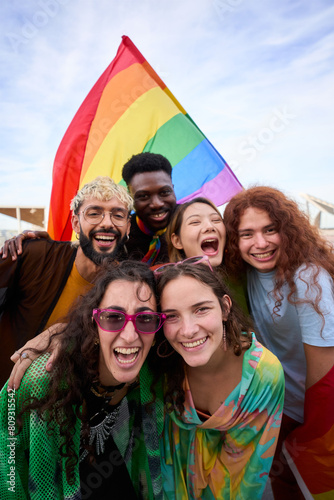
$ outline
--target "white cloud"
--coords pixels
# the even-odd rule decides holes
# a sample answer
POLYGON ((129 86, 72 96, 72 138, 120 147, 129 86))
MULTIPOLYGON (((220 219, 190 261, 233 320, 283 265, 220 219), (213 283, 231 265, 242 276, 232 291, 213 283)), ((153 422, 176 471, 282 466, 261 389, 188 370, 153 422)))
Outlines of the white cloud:
POLYGON ((133 0, 92 2, 75 0, 37 0, 24 3, 15 0, 1 5, 0 26, 3 36, 0 46, 0 61, 2 69, 0 84, 2 122, 0 128, 2 143, 0 154, 0 169, 3 181, 0 185, 0 199, 29 204, 40 198, 47 205, 51 188, 52 163, 61 139, 75 113, 90 89, 115 55, 123 33, 129 36, 226 160, 235 166, 237 174, 244 185, 261 182, 274 185, 297 196, 301 190, 331 202, 333 190, 332 170, 333 160, 332 146, 334 105, 332 95, 334 84, 333 56, 334 40, 334 7, 330 0, 265 0, 261 3, 254 0, 161 1, 145 0, 137 3, 133 0), (296 117, 270 139, 270 121, 276 110, 285 110, 296 117), (261 142, 254 159, 241 151, 242 144, 254 137, 261 142))

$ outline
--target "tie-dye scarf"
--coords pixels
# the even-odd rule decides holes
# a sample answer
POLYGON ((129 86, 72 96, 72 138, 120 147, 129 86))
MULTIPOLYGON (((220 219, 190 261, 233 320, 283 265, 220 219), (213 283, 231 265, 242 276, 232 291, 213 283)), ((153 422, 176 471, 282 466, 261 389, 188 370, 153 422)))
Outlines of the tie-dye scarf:
POLYGON ((227 500, 261 499, 275 451, 280 426, 284 395, 284 377, 282 368, 277 358, 260 344, 253 333, 252 345, 244 355, 241 381, 215 413, 203 422, 199 417, 195 409, 187 378, 185 381, 185 410, 181 418, 174 412, 166 416, 164 432, 161 445, 163 481, 165 498, 172 500, 200 499, 205 500, 227 500))
POLYGON ((165 233, 167 228, 155 232, 149 229, 143 222, 143 221, 136 216, 136 222, 139 228, 144 234, 152 236, 152 240, 150 243, 149 249, 146 255, 143 257, 142 262, 146 262, 149 266, 153 265, 160 251, 161 245, 160 236, 165 233))

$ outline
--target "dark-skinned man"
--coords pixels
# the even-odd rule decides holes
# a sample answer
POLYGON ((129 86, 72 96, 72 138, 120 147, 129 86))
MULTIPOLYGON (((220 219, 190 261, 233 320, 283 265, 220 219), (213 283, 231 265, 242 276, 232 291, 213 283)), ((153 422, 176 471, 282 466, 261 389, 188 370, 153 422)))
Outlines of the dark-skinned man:
POLYGON ((123 178, 134 201, 135 214, 131 216, 131 223, 130 238, 126 245, 130 257, 146 262, 151 265, 168 261, 168 252, 164 234, 169 223, 176 206, 176 198, 171 178, 172 168, 168 160, 163 155, 146 152, 135 155, 124 165, 122 173, 123 178))

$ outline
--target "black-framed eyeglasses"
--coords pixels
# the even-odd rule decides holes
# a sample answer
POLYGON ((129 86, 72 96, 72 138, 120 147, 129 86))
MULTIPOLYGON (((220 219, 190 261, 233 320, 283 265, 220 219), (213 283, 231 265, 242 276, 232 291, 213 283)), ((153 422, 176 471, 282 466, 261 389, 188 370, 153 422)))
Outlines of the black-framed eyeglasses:
POLYGON ((111 309, 93 309, 93 317, 99 327, 103 330, 109 332, 118 332, 125 328, 126 324, 130 321, 132 322, 137 333, 146 334, 153 334, 157 332, 163 324, 166 319, 166 315, 164 313, 145 311, 136 313, 132 315, 129 315, 122 311, 111 309))
POLYGON ((95 225, 101 223, 107 213, 109 215, 112 222, 115 226, 124 226, 127 222, 129 218, 129 213, 127 210, 120 208, 114 208, 110 211, 106 211, 101 207, 92 206, 88 206, 82 211, 77 214, 83 214, 84 219, 90 224, 95 225))

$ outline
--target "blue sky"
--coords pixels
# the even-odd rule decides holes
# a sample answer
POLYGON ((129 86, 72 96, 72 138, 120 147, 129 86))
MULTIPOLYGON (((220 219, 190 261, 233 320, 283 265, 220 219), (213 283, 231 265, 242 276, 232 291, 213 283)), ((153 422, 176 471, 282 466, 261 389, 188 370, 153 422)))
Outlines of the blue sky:
MULTIPOLYGON (((300 193, 307 193, 334 204, 333 145, 334 123, 334 3, 329 0, 194 0, 142 1, 88 0, 3 0, 0 7, 1 40, 0 45, 0 108, 1 112, 0 133, 0 205, 48 206, 51 190, 53 161, 60 141, 79 106, 93 85, 115 55, 123 34, 129 36, 205 134, 230 165, 244 187, 254 184, 274 185, 301 203, 300 193)), ((8 218, 0 217, 0 229, 9 228, 11 224, 8 218)), ((327 224, 334 226, 332 217, 327 224)))

